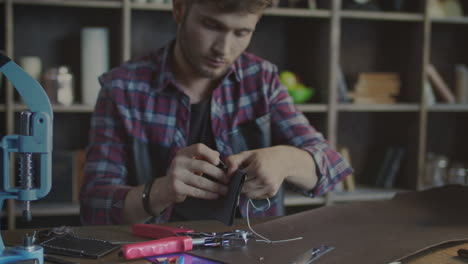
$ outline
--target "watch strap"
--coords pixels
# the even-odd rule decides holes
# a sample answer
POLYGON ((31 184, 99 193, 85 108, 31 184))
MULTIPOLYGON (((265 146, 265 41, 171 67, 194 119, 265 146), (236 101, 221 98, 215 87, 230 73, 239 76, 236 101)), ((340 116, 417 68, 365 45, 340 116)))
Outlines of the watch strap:
POLYGON ((142 193, 142 197, 141 195, 143 207, 146 213, 152 216, 156 216, 151 209, 150 202, 150 195, 153 184, 155 181, 155 179, 151 179, 145 183, 143 192, 142 193))

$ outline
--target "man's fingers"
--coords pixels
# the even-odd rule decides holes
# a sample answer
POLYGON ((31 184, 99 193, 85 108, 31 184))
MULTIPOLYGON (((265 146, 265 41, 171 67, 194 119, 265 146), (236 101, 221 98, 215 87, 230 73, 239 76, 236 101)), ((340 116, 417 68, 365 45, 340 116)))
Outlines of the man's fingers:
POLYGON ((265 199, 271 197, 268 193, 264 188, 259 188, 261 189, 254 190, 248 191, 250 192, 245 193, 248 198, 255 199, 265 199))
POLYGON ((181 151, 183 154, 191 158, 195 158, 197 159, 204 160, 212 164, 216 165, 218 164, 220 159, 220 153, 214 150, 201 143, 199 143, 184 148, 181 151))
POLYGON ((242 191, 243 193, 247 193, 253 191, 254 191, 265 188, 264 187, 264 184, 257 178, 256 178, 249 181, 245 181, 243 187, 242 191))
POLYGON ((184 184, 185 185, 181 186, 181 191, 182 191, 188 195, 186 196, 188 196, 201 199, 212 200, 217 199, 219 198, 219 194, 212 192, 204 190, 188 185, 184 184))
POLYGON ((216 193, 223 195, 225 195, 228 193, 228 189, 225 185, 217 183, 202 176, 196 175, 197 174, 192 174, 185 182, 185 184, 189 185, 196 188, 211 192, 216 193))
POLYGON ((246 165, 248 158, 249 160, 250 155, 248 151, 245 151, 238 154, 229 156, 226 160, 226 164, 228 168, 228 175, 231 176, 234 172, 240 168, 242 168, 245 163, 246 165))
POLYGON ((190 170, 194 171, 195 173, 204 174, 205 174, 219 181, 220 182, 228 184, 229 180, 227 176, 223 170, 215 166, 214 165, 203 160, 191 159, 190 162, 190 170))

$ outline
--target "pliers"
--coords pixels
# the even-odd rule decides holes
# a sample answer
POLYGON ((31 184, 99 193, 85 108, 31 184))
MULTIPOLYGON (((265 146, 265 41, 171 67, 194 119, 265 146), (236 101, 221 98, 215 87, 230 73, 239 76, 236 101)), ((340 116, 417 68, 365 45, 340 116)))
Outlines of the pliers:
POLYGON ((183 252, 192 250, 194 246, 215 247, 241 247, 246 245, 248 240, 253 237, 251 233, 243 230, 236 230, 232 232, 215 233, 195 232, 190 229, 169 227, 151 224, 134 224, 132 227, 132 233, 135 235, 157 239, 151 241, 128 244, 121 247, 121 254, 127 259, 132 259, 171 253, 183 252))

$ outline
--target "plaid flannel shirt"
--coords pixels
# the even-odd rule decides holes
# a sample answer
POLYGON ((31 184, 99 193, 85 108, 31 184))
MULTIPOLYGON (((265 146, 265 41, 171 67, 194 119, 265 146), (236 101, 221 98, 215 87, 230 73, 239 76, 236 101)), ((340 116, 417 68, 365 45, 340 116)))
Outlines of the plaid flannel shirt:
MULTIPOLYGON (((155 53, 130 61, 100 77, 101 89, 91 120, 90 141, 87 151, 87 160, 83 185, 80 194, 82 224, 119 224, 123 222, 123 207, 125 196, 130 189, 128 169, 125 165, 130 157, 126 150, 133 139, 161 146, 168 151, 169 161, 173 158, 179 149, 185 147, 189 131, 190 109, 190 99, 176 86, 169 62, 171 45, 167 45, 155 53)), ((211 110, 212 127, 217 148, 222 158, 235 154, 227 136, 244 123, 268 116, 272 140, 272 145, 287 144, 306 150, 315 159, 318 181, 314 190, 300 190, 303 194, 312 197, 324 194, 353 171, 339 154, 330 148, 323 136, 312 127, 306 118, 297 108, 288 94, 286 87, 279 81, 276 66, 245 51, 233 64, 222 82, 212 93, 211 110)), ((278 204, 283 201, 273 199, 270 208, 265 211, 248 209, 251 217, 279 215, 278 204)), ((154 219, 154 222, 167 222, 170 218, 171 210, 167 210, 164 214, 154 219)), ((240 201, 241 212, 245 217, 247 200, 242 194, 240 201)))

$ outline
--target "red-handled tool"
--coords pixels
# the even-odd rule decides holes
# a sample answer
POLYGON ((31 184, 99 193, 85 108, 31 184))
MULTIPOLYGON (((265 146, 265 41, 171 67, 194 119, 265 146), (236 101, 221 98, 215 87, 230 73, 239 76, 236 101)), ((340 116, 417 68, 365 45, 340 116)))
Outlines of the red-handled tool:
POLYGON ((194 239, 190 237, 186 236, 179 236, 177 237, 168 237, 161 239, 144 242, 135 243, 123 245, 121 248, 122 255, 127 259, 133 259, 165 254, 183 252, 187 251, 192 250, 193 246, 196 245, 204 244, 205 240, 202 238, 198 239, 194 239))
POLYGON ((195 231, 194 230, 183 228, 177 228, 152 224, 135 224, 133 225, 132 226, 132 231, 133 235, 151 238, 158 239, 175 236, 183 235, 187 233, 192 233, 195 231))

